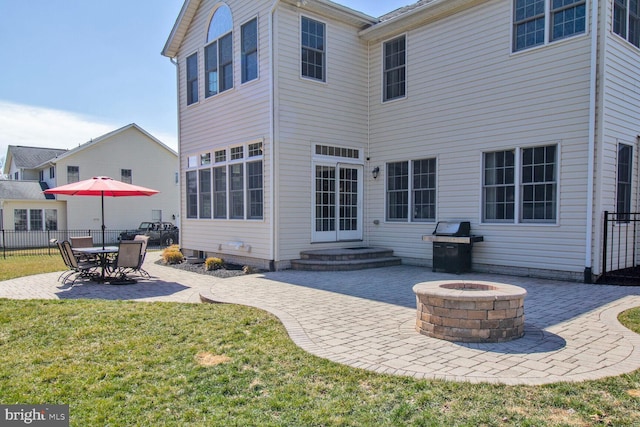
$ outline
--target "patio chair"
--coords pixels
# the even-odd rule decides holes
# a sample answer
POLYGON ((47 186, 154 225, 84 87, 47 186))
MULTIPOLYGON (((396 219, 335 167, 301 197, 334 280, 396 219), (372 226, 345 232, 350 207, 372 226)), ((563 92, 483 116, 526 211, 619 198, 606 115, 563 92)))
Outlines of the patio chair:
MULTIPOLYGON (((71 237, 69 238, 72 248, 80 248, 93 247, 93 236, 80 236, 78 237, 71 237)), ((75 255, 79 260, 89 262, 97 262, 97 258, 92 256, 84 255, 75 255)))
POLYGON ((58 281, 62 281, 62 283, 67 283, 67 281, 73 277, 71 284, 72 286, 79 277, 92 277, 99 265, 94 262, 80 261, 73 252, 70 242, 66 240, 62 242, 56 242, 64 262, 68 270, 65 271, 59 276, 58 281))
POLYGON ((143 243, 141 250, 141 256, 139 265, 137 270, 140 274, 149 278, 151 277, 147 271, 142 268, 145 258, 149 240, 151 236, 141 235, 136 235, 133 240, 136 241, 142 241, 143 243))
POLYGON ((113 267, 113 271, 116 276, 116 281, 112 281, 111 283, 135 283, 135 281, 127 275, 139 272, 139 267, 141 263, 143 241, 137 240, 139 241, 120 241, 118 253, 113 267))

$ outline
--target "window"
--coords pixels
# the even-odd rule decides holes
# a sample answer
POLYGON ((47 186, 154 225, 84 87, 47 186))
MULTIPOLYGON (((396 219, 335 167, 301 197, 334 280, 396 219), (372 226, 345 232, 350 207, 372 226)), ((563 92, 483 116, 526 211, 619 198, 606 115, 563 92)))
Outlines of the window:
MULTIPOLYGON (((625 144, 618 144, 617 179, 617 186, 616 209, 618 213, 626 214, 631 212, 631 195, 632 171, 633 147, 625 144)), ((623 220, 629 220, 625 214, 623 220)))
POLYGON ((30 209, 29 212, 30 230, 34 231, 35 230, 43 230, 43 211, 38 209, 30 209))
POLYGON ((14 231, 28 231, 27 214, 27 209, 14 209, 14 231))
POLYGON ((187 218, 198 218, 198 200, 197 171, 186 171, 186 184, 187 218))
POLYGON ((305 77, 321 81, 325 81, 325 24, 302 16, 301 21, 301 75, 305 77))
POLYGON ((14 209, 14 231, 53 231, 57 230, 57 209, 14 209))
POLYGON ((125 183, 132 184, 132 170, 130 169, 121 169, 121 181, 125 183))
POLYGON ((384 69, 383 98, 385 102, 393 99, 405 97, 406 91, 406 40, 405 35, 384 43, 384 69))
POLYGON ((483 193, 483 221, 490 222, 505 222, 514 223, 517 217, 519 222, 555 222, 557 214, 557 145, 545 146, 487 153, 484 154, 483 193), (520 187, 516 186, 516 182, 520 182, 520 187))
POLYGON ((421 159, 420 160, 397 162, 387 164, 387 220, 392 221, 415 222, 434 221, 436 214, 436 159, 421 159))
POLYGON ((70 183, 79 182, 80 179, 79 174, 79 167, 77 166, 67 166, 67 182, 70 183))
POLYGON ((213 201, 214 207, 214 218, 223 219, 227 219, 227 189, 226 166, 213 168, 214 192, 214 197, 213 201))
POLYGON ((211 184, 211 168, 199 170, 199 218, 211 218, 211 207, 212 203, 211 184))
POLYGON ((556 214, 556 146, 548 146, 544 147, 527 148, 522 151, 522 221, 528 221, 547 222, 555 220, 556 214))
POLYGON ((261 141, 214 151, 213 156, 215 166, 211 167, 209 161, 203 163, 195 170, 187 172, 187 201, 189 218, 242 219, 263 219, 263 146, 261 141))
POLYGON ((55 167, 50 167, 49 170, 49 178, 51 179, 55 178, 55 167))
POLYGON ((243 25, 241 28, 241 43, 242 47, 241 60, 242 75, 241 80, 244 83, 256 79, 258 76, 258 48, 257 25, 257 18, 256 18, 243 25))
POLYGON ((14 174, 14 180, 19 180, 19 173, 17 170, 14 174))
POLYGON ((198 65, 197 52, 189 56, 186 61, 187 69, 186 75, 187 93, 187 105, 190 105, 194 103, 198 102, 198 65))
POLYGON ((55 209, 46 209, 44 210, 45 214, 45 230, 50 231, 55 231, 58 229, 57 224, 57 210, 55 209))
POLYGON ((44 170, 40 170, 39 173, 39 181, 44 181, 44 170))
POLYGON ((569 37, 578 34, 585 33, 586 27, 586 0, 514 0, 513 34, 513 50, 518 51, 569 37))
POLYGON ((215 12, 211 20, 207 36, 207 43, 209 43, 205 48, 205 96, 209 97, 232 88, 233 86, 233 54, 232 31, 233 24, 231 12, 228 6, 222 5, 215 12))
POLYGON ((614 0, 613 23, 613 32, 619 35, 637 47, 640 47, 640 1, 636 0, 614 0))
POLYGON ((484 212, 484 220, 490 222, 513 221, 515 213, 515 152, 511 150, 489 153, 485 153, 484 158, 484 181, 483 190, 484 212))

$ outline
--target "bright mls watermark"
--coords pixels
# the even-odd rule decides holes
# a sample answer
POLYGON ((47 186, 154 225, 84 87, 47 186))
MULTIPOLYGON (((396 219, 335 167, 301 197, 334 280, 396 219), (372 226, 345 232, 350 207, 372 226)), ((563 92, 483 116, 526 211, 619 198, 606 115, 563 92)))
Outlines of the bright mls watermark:
POLYGON ((69 427, 69 405, 22 405, 0 405, 0 426, 23 426, 54 427, 69 427))

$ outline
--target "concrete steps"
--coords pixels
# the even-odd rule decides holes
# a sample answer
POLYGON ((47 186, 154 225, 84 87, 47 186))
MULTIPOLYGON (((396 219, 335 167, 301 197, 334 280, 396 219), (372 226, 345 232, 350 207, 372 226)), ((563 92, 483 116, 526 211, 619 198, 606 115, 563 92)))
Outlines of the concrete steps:
POLYGON ((295 270, 318 271, 346 271, 400 265, 402 260, 398 257, 393 256, 393 250, 384 248, 362 247, 357 247, 353 248, 327 249, 300 252, 301 259, 291 261, 291 267, 295 270))

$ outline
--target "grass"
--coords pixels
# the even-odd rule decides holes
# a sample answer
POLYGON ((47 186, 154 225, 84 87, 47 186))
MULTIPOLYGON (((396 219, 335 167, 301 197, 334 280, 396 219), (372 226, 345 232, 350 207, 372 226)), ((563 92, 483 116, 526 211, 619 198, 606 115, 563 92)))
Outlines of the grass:
MULTIPOLYGON (((71 425, 156 426, 382 426, 635 426, 640 425, 640 371, 616 377, 578 383, 560 383, 542 386, 512 386, 431 381, 383 375, 344 366, 310 355, 294 345, 278 320, 264 311, 241 306, 88 300, 0 300, 0 403, 42 403, 70 405, 71 425)), ((640 308, 621 314, 621 322, 640 334, 640 308)))
POLYGON ((59 253, 53 255, 35 255, 13 256, 3 259, 0 258, 0 281, 7 280, 32 274, 53 272, 58 271, 62 271, 66 268, 59 253))

